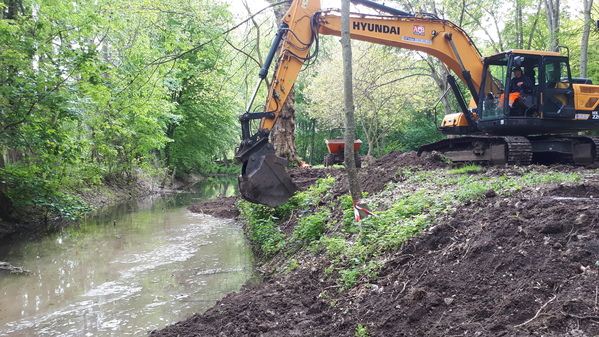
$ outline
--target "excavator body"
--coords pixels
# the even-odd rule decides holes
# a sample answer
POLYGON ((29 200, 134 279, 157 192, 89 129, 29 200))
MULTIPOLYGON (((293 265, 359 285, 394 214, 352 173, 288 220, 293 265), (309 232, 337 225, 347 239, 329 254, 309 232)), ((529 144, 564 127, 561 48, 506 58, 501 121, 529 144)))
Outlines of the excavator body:
MULTIPOLYGON (((384 15, 350 13, 350 35, 352 39, 423 52, 435 57, 445 64, 466 87, 474 103, 468 106, 454 75, 448 75, 447 80, 460 106, 461 111, 446 115, 438 129, 442 134, 458 136, 421 146, 418 153, 437 151, 455 162, 476 162, 496 165, 509 164, 529 164, 533 162, 559 162, 585 165, 596 162, 599 137, 578 135, 580 131, 599 130, 599 86, 591 84, 591 80, 572 78, 568 57, 555 52, 511 50, 486 57, 482 56, 468 35, 456 24, 427 13, 408 13, 367 0, 352 0, 353 3, 376 9, 384 15), (523 68, 525 76, 530 76, 532 85, 526 90, 515 91, 511 85, 511 70, 516 67, 523 68)), ((242 140, 235 157, 243 166, 239 181, 240 192, 246 200, 271 206, 283 205, 297 189, 285 169, 287 161, 277 156, 268 138, 271 131, 303 64, 317 57, 319 34, 341 36, 341 16, 339 10, 320 8, 320 0, 294 0, 282 23, 259 75, 260 79, 245 112, 241 117, 242 140), (252 112, 252 107, 260 85, 265 79, 271 64, 276 56, 276 61, 263 111, 252 112), (250 126, 252 120, 260 120, 258 131, 252 134, 250 126)))
POLYGON ((485 92, 481 89, 478 100, 475 117, 476 129, 469 133, 470 124, 465 117, 469 111, 446 115, 438 129, 445 135, 472 135, 466 138, 452 138, 421 146, 418 153, 438 151, 455 162, 474 162, 494 164, 526 164, 535 163, 550 164, 559 163, 585 165, 593 163, 597 160, 597 150, 599 146, 599 136, 578 135, 582 131, 599 130, 599 86, 595 85, 588 79, 573 78, 570 73, 569 58, 556 52, 550 52, 519 50, 511 50, 483 58, 483 77, 481 81, 481 88, 492 82, 497 91, 485 92), (529 78, 530 87, 517 91, 510 85, 512 69, 523 69, 523 75, 529 78))

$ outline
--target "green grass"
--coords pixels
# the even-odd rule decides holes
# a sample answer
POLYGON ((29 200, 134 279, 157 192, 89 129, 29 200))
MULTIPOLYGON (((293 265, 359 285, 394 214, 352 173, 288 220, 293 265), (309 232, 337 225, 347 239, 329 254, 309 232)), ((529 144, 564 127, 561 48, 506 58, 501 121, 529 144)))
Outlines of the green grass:
POLYGON ((483 168, 477 165, 468 165, 466 166, 462 166, 464 167, 454 169, 449 172, 451 174, 470 174, 479 173, 483 171, 483 168))

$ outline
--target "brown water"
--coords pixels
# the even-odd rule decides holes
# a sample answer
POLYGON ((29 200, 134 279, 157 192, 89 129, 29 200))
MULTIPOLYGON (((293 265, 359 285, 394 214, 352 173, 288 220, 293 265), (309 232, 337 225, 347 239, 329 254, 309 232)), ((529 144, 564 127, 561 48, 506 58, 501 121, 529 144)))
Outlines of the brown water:
POLYGON ((233 194, 236 183, 216 186, 208 185, 197 194, 189 194, 138 201, 109 210, 76 226, 39 240, 17 243, 4 248, 0 259, 34 272, 34 276, 0 274, 0 336, 144 336, 151 331, 204 311, 229 292, 237 290, 252 277, 252 262, 251 253, 240 227, 235 222, 191 213, 185 207, 207 197, 206 193, 233 194))

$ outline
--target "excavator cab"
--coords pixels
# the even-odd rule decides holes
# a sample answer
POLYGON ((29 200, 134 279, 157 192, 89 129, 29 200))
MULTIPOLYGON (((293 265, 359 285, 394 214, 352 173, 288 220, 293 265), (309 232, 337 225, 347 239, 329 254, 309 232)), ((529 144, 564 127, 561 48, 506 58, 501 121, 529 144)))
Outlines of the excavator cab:
POLYGON ((539 95, 537 77, 539 66, 541 59, 538 55, 526 55, 508 54, 502 53, 486 59, 485 65, 486 75, 483 79, 484 84, 492 83, 491 90, 481 91, 480 104, 481 110, 480 119, 491 118, 502 118, 505 116, 515 116, 538 117, 539 103, 539 95))
POLYGON ((493 91, 480 90, 479 99, 478 129, 483 132, 498 135, 519 135, 523 136, 546 133, 562 133, 582 131, 589 128, 589 123, 581 122, 581 119, 590 120, 591 116, 587 114, 583 115, 576 109, 574 97, 575 93, 575 82, 571 76, 568 57, 555 52, 551 52, 516 50, 512 50, 487 57, 483 60, 484 68, 481 89, 487 87, 492 83, 493 91), (527 83, 521 87, 514 86, 517 82, 527 83))

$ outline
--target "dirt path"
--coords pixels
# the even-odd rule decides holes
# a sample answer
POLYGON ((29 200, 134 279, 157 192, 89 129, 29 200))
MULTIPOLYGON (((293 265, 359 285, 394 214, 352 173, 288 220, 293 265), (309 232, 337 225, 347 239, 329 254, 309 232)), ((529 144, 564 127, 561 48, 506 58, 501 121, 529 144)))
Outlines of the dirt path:
MULTIPOLYGON (((359 325, 366 326, 370 336, 599 336, 599 178, 591 175, 583 184, 557 185, 525 189, 509 197, 489 192, 483 200, 466 204, 449 216, 442 218, 424 234, 411 240, 400 249, 389 254, 385 268, 376 281, 359 285, 346 292, 339 292, 332 276, 324 272, 325 263, 315 258, 289 273, 268 276, 260 283, 230 294, 206 312, 155 332, 156 336, 355 336, 359 325)), ((412 153, 392 153, 363 170, 363 189, 372 193, 380 192, 388 182, 402 179, 396 172, 399 166, 412 166, 426 170, 447 166, 434 158, 418 158, 412 153)), ((293 173, 294 180, 309 185, 311 180, 327 174, 341 174, 340 169, 318 170, 305 170, 293 173)), ((589 168, 552 167, 545 170, 585 172, 589 168)), ((334 187, 335 194, 345 193, 347 188, 342 179, 334 187)), ((495 174, 519 174, 516 169, 499 168, 495 174)), ((209 212, 209 205, 195 205, 199 209, 209 212)), ((221 206, 226 203, 221 199, 217 204, 221 206)))

